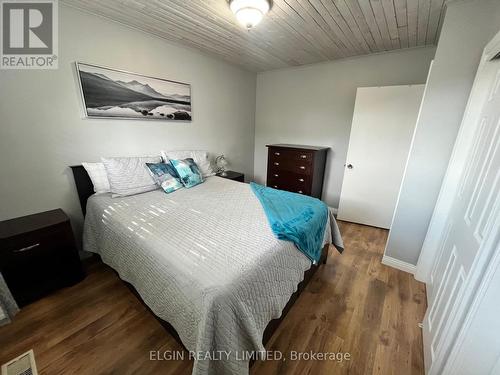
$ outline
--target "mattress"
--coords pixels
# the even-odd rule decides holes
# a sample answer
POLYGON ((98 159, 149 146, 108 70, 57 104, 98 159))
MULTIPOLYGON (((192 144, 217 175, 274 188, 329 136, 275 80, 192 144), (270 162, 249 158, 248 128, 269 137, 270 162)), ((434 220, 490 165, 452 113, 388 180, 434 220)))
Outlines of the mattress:
MULTIPOLYGON (((269 226, 264 211, 249 185, 217 177, 208 177, 204 183, 189 189, 181 189, 169 195, 160 190, 122 198, 111 198, 110 194, 94 195, 88 199, 83 238, 84 250, 100 254, 103 261, 117 271, 120 277, 134 286, 144 301, 158 317, 170 323, 176 330, 185 346, 195 358, 193 374, 248 374, 248 361, 242 360, 249 351, 263 351, 262 338, 264 329, 271 320, 280 317, 282 310, 312 264, 292 243, 276 239, 269 226), (202 359, 204 353, 230 353, 221 360, 213 361, 202 359)), ((335 219, 331 215, 325 231, 324 242, 342 245, 335 219)))

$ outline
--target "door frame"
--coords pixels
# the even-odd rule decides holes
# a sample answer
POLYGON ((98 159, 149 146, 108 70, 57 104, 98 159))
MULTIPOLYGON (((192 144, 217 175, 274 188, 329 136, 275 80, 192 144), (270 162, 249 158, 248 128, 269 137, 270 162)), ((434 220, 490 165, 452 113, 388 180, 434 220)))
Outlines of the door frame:
POLYGON ((481 71, 486 63, 494 57, 500 50, 500 32, 499 31, 484 49, 464 114, 462 121, 444 178, 436 204, 430 221, 429 226, 416 267, 415 278, 419 281, 426 283, 432 282, 431 277, 431 273, 434 263, 437 258, 442 242, 447 222, 447 218, 456 195, 458 191, 461 174, 466 162, 466 156, 473 143, 473 137, 470 135, 475 132, 478 122, 479 113, 482 108, 482 104, 487 96, 486 90, 480 84, 477 73, 481 71), (475 126, 468 129, 463 125, 471 121, 475 122, 475 126))
MULTIPOLYGON (((489 82, 482 82, 480 75, 484 67, 500 50, 500 31, 486 46, 483 53, 462 122, 444 180, 417 265, 416 279, 427 283, 431 282, 431 272, 434 264, 442 250, 444 239, 445 229, 452 205, 458 190, 461 175, 474 139, 471 135, 476 132, 479 122, 480 113, 489 92, 482 87, 489 82), (474 126, 465 126, 472 122, 474 126)), ((474 260, 465 283, 464 291, 455 301, 449 318, 446 322, 443 330, 444 336, 440 351, 436 353, 432 364, 428 364, 429 358, 425 358, 428 374, 432 375, 436 374, 449 375, 456 373, 461 348, 469 328, 492 279, 495 271, 500 265, 500 232, 496 229, 500 227, 500 197, 497 197, 491 208, 495 218, 484 238, 483 244, 474 260)), ((430 344, 424 334, 424 347, 430 344)))

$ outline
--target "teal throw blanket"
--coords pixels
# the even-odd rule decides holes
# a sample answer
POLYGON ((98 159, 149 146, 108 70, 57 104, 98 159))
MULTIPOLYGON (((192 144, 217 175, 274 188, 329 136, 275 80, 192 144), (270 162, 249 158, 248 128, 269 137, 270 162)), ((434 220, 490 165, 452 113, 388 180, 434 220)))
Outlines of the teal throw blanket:
POLYGON ((304 253, 309 259, 316 263, 320 260, 324 235, 328 217, 328 209, 327 205, 318 199, 295 193, 269 188, 255 183, 251 183, 251 188, 259 200, 262 205, 272 230, 278 239, 290 241, 294 243, 300 251, 304 253))

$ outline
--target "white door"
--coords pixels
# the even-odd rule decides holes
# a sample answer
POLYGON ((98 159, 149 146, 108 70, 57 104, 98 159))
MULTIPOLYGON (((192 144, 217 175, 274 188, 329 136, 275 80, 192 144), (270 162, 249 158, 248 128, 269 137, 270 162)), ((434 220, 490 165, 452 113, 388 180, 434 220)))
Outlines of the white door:
MULTIPOLYGON (((498 255, 492 258, 484 275, 484 279, 477 291, 477 295, 472 301, 470 310, 460 330, 459 336, 448 359, 442 372, 443 374, 462 375, 472 374, 477 375, 500 375, 500 339, 498 334, 500 330, 500 299, 500 256, 498 255)), ((497 254, 500 253, 497 240, 497 254)), ((500 220, 496 223, 500 228, 500 220)))
MULTIPOLYGON (((495 42, 487 48, 478 71, 447 173, 430 228, 428 237, 435 233, 435 226, 441 227, 437 242, 427 237, 425 242, 436 243, 436 255, 427 285, 428 307, 423 323, 424 345, 424 354, 427 373, 436 375, 446 373, 447 362, 468 311, 470 303, 482 278, 489 259, 497 247, 499 230, 498 222, 500 198, 500 59, 491 60, 500 50, 500 33, 495 42), (490 47, 497 46, 497 50, 490 47)), ((427 251, 420 256, 432 256, 427 251)))
POLYGON ((338 218, 342 220, 384 228, 390 227, 404 171, 405 165, 416 123, 425 85, 358 88, 356 98, 345 171, 340 200, 338 218))

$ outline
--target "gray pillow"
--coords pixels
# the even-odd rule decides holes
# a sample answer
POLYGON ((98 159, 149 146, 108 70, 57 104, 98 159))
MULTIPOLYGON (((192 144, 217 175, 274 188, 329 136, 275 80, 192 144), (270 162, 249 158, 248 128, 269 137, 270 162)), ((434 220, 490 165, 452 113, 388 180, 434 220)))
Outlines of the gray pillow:
POLYGON ((101 158, 107 173, 111 192, 113 197, 122 196, 127 196, 146 192, 158 189, 158 186, 153 179, 145 163, 157 163, 161 162, 161 156, 157 157, 121 157, 101 158))

